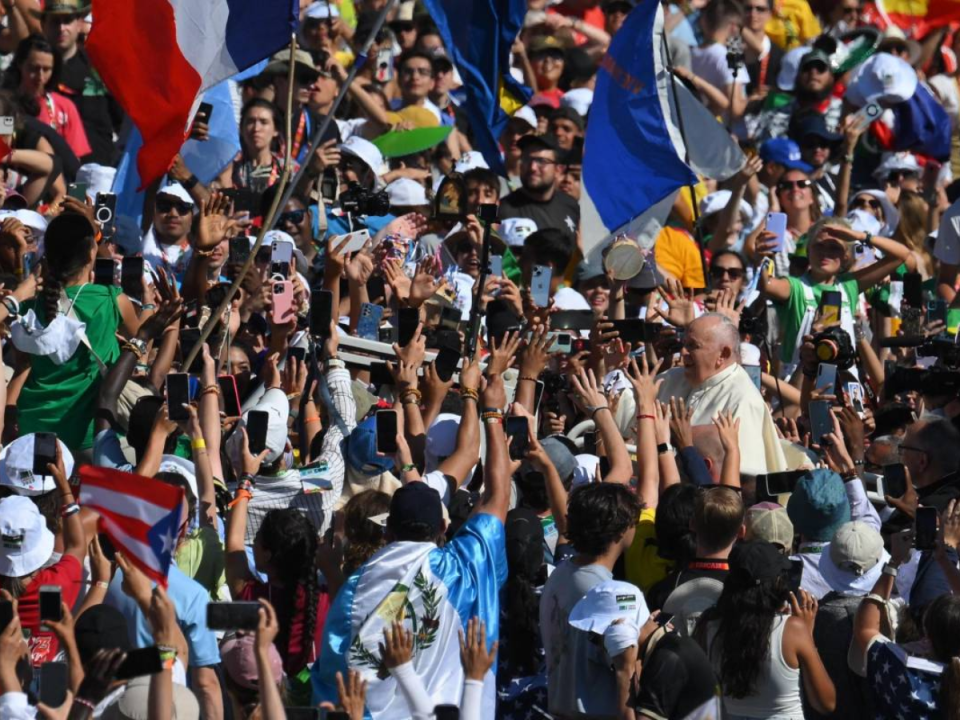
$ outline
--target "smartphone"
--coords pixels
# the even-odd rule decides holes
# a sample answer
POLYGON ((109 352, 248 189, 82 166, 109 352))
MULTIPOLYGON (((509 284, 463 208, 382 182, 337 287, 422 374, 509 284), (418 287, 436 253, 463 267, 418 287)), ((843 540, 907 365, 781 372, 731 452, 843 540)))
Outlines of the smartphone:
POLYGON ((86 204, 87 196, 87 183, 81 182, 76 182, 68 185, 67 188, 67 194, 72 197, 86 204))
POLYGON ((884 466, 882 479, 883 493, 892 498, 901 498, 907 492, 907 478, 905 465, 901 463, 897 463, 884 466))
POLYGON ((331 204, 335 203, 338 197, 340 184, 338 175, 337 168, 333 167, 329 167, 324 170, 320 184, 320 194, 325 204, 331 204))
POLYGON ((39 588, 39 607, 41 623, 47 620, 58 622, 62 621, 62 595, 60 586, 52 585, 44 585, 39 588))
POLYGON ((434 361, 434 366, 438 376, 442 381, 447 382, 451 379, 458 366, 460 358, 460 352, 455 349, 447 347, 442 347, 439 351, 434 361))
POLYGON ((488 276, 503 277, 503 257, 499 255, 492 255, 489 257, 488 268, 488 276))
POLYGON ((121 263, 121 288, 125 295, 142 302, 143 291, 144 261, 142 257, 125 257, 121 263))
POLYGON ((545 381, 537 380, 535 384, 534 407, 534 414, 536 417, 539 413, 540 404, 545 387, 545 381))
POLYGON ((113 286, 115 283, 116 263, 113 259, 105 258, 98 258, 95 260, 94 273, 94 282, 98 285, 113 286))
POLYGON ((49 475, 48 464, 56 464, 57 442, 57 438, 54 433, 42 432, 38 432, 34 434, 34 442, 33 465, 32 472, 35 477, 39 477, 49 475))
POLYGON ((374 302, 385 298, 386 296, 384 279, 382 276, 374 275, 369 278, 367 283, 368 295, 369 299, 374 302))
POLYGON ((312 336, 326 339, 330 337, 333 311, 333 297, 332 292, 325 290, 314 290, 311 294, 311 303, 310 310, 309 331, 312 336))
POLYGON ((787 584, 789 589, 796 595, 799 593, 801 586, 803 575, 803 561, 798 559, 790 560, 791 565, 787 575, 787 584))
POLYGON ((397 342, 400 347, 404 347, 411 342, 415 334, 420 321, 420 313, 419 308, 400 308, 397 317, 397 342))
POLYGON ((333 246, 338 247, 345 242, 341 252, 345 254, 361 251, 370 240, 370 232, 366 229, 362 229, 333 239, 333 246))
POLYGON ((287 355, 287 359, 294 359, 300 362, 304 361, 306 357, 306 349, 302 347, 293 346, 288 348, 287 355))
POLYGON ((823 325, 828 326, 839 325, 841 316, 841 291, 822 291, 820 306, 820 318, 823 325))
POLYGON ((31 274, 36 267, 39 260, 39 256, 37 252, 28 252, 23 254, 22 259, 23 276, 25 277, 31 274))
POLYGON ((525 458, 529 447, 529 430, 528 419, 524 417, 507 416, 505 423, 505 430, 506 434, 510 439, 509 451, 511 459, 518 460, 525 458))
POLYGON ((65 703, 67 696, 69 673, 68 665, 64 662, 47 662, 40 665, 39 680, 39 701, 52 708, 56 708, 65 703))
POLYGON ((158 646, 145 647, 128 651, 125 658, 117 670, 115 676, 116 680, 129 680, 137 677, 155 674, 164 670, 158 646))
POLYGON ((249 188, 233 188, 221 189, 221 193, 232 201, 233 213, 249 213, 251 217, 260 217, 261 194, 249 188))
POLYGON ((345 720, 349 720, 349 714, 323 710, 318 707, 285 707, 284 709, 287 720, 328 720, 336 715, 343 715, 345 720))
POLYGON ((384 310, 383 306, 370 303, 362 303, 357 329, 357 335, 359 338, 376 341, 379 341, 379 329, 382 321, 384 310))
POLYGON ((784 250, 787 227, 787 214, 779 212, 772 212, 767 215, 766 231, 772 233, 776 233, 776 245, 773 251, 778 253, 784 250))
POLYGON ((105 239, 112 238, 114 231, 114 222, 117 200, 117 195, 113 193, 97 193, 94 211, 96 221, 100 225, 102 234, 105 239))
POLYGON ((376 361, 378 362, 371 362, 369 366, 370 376, 370 383, 378 389, 385 385, 389 386, 393 385, 394 380, 387 368, 385 362, 376 361))
POLYGON ((241 415, 239 395, 235 377, 232 375, 222 375, 218 377, 218 384, 220 388, 224 412, 227 417, 238 417, 241 415))
POLYGON ((800 478, 807 472, 804 470, 793 470, 767 474, 758 475, 756 478, 757 487, 765 489, 768 497, 773 498, 783 494, 791 494, 800 478))
POLYGON ((461 312, 458 308, 448 306, 442 308, 440 318, 439 327, 450 330, 458 331, 462 320, 462 316, 461 312))
POLYGON ((242 265, 246 262, 250 255, 252 247, 247 236, 243 235, 239 235, 229 239, 229 252, 228 261, 232 264, 242 265))
POLYGON ((185 373, 172 373, 167 375, 166 383, 168 412, 169 419, 175 422, 187 421, 189 418, 189 414, 185 406, 190 401, 189 384, 189 375, 185 373))
POLYGON ((822 447, 822 438, 827 434, 832 433, 834 429, 830 401, 814 400, 809 403, 809 414, 811 426, 811 442, 822 447))
POLYGON ((266 449, 266 444, 269 419, 269 415, 266 411, 256 410, 251 410, 247 415, 246 423, 245 423, 248 439, 249 449, 252 455, 258 455, 266 449))
POLYGON ((553 342, 548 349, 549 353, 571 354, 573 347, 573 336, 569 333, 555 333, 554 336, 553 342))
POLYGON ((631 319, 615 320, 611 321, 613 326, 613 330, 619 333, 619 339, 623 342, 635 345, 644 341, 646 336, 646 332, 645 327, 646 323, 643 319, 637 318, 629 318, 631 319))
POLYGON ((256 630, 259 624, 259 612, 260 604, 256 602, 210 602, 207 606, 207 628, 214 631, 221 630, 227 631, 232 630, 256 630))
POLYGON ((388 83, 393 79, 394 75, 393 53, 390 47, 384 47, 377 51, 376 61, 375 78, 378 83, 388 83))
POLYGON ((594 316, 592 311, 588 310, 560 310, 550 315, 550 328, 554 330, 590 330, 594 322, 594 316))
POLYGON ((581 436, 583 439, 583 444, 581 450, 582 454, 597 455, 597 431, 588 431, 581 436))
POLYGON ((923 308, 922 277, 920 273, 912 272, 907 272, 902 276, 903 288, 903 300, 911 307, 917 309, 923 308))
POLYGON ((436 705, 434 709, 434 716, 435 720, 459 720, 460 716, 460 710, 457 705, 447 704, 436 705))
POLYGON ((290 275, 290 266, 293 256, 293 246, 287 242, 273 242, 271 248, 271 265, 270 270, 271 276, 278 275, 288 279, 290 275))
POLYGON ((13 602, 6 600, 0 600, 0 632, 6 629, 8 625, 12 622, 14 615, 13 602))
POLYGON ((213 104, 206 102, 201 102, 199 105, 194 117, 194 122, 201 122, 205 124, 209 124, 213 109, 213 104))
POLYGON ((827 363, 820 363, 818 367, 815 389, 821 394, 835 395, 835 389, 837 373, 837 366, 827 363))
POLYGON ((945 328, 947 323, 947 305, 945 301, 940 299, 927 302, 926 322, 929 324, 938 321, 944 323, 945 328))
POLYGON ((531 285, 530 289, 532 300, 537 307, 544 308, 548 306, 550 295, 550 288, 552 276, 552 271, 550 267, 539 265, 534 265, 532 272, 531 285))
POLYGON ((916 513, 915 526, 914 545, 916 549, 922 551, 935 549, 938 533, 938 511, 933 507, 917 507, 916 513))
POLYGON ((182 324, 183 327, 198 327, 200 317, 199 310, 199 305, 198 301, 194 299, 184 303, 183 321, 182 324))
POLYGON ((105 557, 112 562, 115 562, 116 550, 112 542, 107 534, 102 532, 98 534, 98 541, 105 557))
POLYGON ((295 317, 293 306, 294 297, 293 284, 288 280, 272 282, 272 301, 271 317, 274 324, 281 325, 288 323, 295 317))
POLYGON ((742 366, 750 378, 757 389, 761 390, 762 371, 760 365, 746 365, 742 366))
POLYGON ((397 412, 394 410, 378 410, 376 413, 375 426, 376 424, 376 448, 378 452, 387 455, 392 455, 398 451, 398 447, 396 441, 396 437, 398 430, 398 423, 397 412))
MULTIPOLYGON (((185 328, 180 331, 179 340, 181 356, 182 360, 185 360, 192 349, 199 341, 201 336, 201 330, 198 328, 185 328)), ((189 368, 181 366, 181 371, 191 375, 199 375, 202 371, 203 364, 202 349, 196 356, 189 368)))
POLYGON ((848 382, 845 386, 845 391, 850 400, 851 405, 857 414, 863 417, 865 410, 863 391, 862 386, 857 382, 848 382))

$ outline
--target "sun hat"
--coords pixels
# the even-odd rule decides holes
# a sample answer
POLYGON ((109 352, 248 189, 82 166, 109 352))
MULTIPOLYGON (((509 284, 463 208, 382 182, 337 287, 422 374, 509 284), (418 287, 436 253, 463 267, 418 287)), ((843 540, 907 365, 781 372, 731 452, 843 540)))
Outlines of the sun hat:
POLYGON ((424 206, 430 204, 423 185, 409 178, 399 178, 386 186, 386 190, 392 207, 401 207, 424 206))
POLYGON ((835 592, 857 595, 868 593, 879 579, 883 565, 890 557, 884 548, 882 537, 878 531, 863 521, 853 521, 843 525, 835 532, 828 549, 820 554, 819 569, 823 578, 835 592))
MULTIPOLYGON (((701 217, 706 217, 720 212, 728 205, 732 198, 732 192, 729 190, 720 190, 709 194, 702 199, 700 205, 700 213, 701 217)), ((753 212, 751 206, 745 200, 740 199, 740 214, 748 218, 752 217, 753 212)))
POLYGON ((26 497, 15 495, 0 499, 0 575, 7 577, 22 577, 30 574, 41 568, 49 560, 54 548, 54 534, 47 528, 46 521, 33 501, 26 497))
MULTIPOLYGON (((45 475, 38 477, 33 474, 33 463, 35 434, 31 433, 19 437, 9 444, 0 449, 0 486, 9 487, 16 495, 38 496, 54 490, 56 486, 53 476, 45 475)), ((58 439, 57 443, 60 449, 65 471, 68 478, 73 474, 74 459, 70 451, 64 443, 58 439)))
POLYGON ((382 153, 378 147, 371 142, 355 135, 349 138, 338 147, 340 151, 354 156, 360 159, 373 173, 376 178, 378 188, 381 182, 380 175, 383 169, 384 162, 382 153))
POLYGON ((905 151, 901 152, 889 152, 882 155, 881 161, 873 173, 873 177, 881 182, 886 179, 889 174, 896 171, 907 171, 919 174, 921 172, 921 168, 915 156, 910 152, 905 151))
POLYGON ((842 480, 839 475, 831 470, 821 468, 808 471, 799 479, 787 503, 787 511, 796 531, 809 541, 829 542, 840 526, 850 521, 850 508, 842 480))

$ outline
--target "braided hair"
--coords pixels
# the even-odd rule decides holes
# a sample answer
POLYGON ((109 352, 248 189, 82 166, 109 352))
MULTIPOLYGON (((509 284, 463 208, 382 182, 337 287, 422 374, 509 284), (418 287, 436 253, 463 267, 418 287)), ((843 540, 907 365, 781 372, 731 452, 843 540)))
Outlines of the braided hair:
POLYGON ((64 284, 86 266, 96 245, 94 229, 86 217, 73 213, 64 213, 53 219, 50 223, 44 237, 45 249, 42 300, 42 307, 48 324, 58 315, 59 304, 64 284))
POLYGON ((311 659, 309 651, 312 646, 317 613, 318 596, 319 592, 316 563, 317 547, 317 531, 308 518, 296 508, 272 510, 266 514, 258 532, 258 538, 262 547, 271 553, 270 565, 276 574, 270 578, 285 588, 285 606, 278 609, 278 616, 288 618, 288 622, 281 622, 277 645, 289 674, 291 662, 304 663, 294 669, 298 672, 311 659), (297 609, 297 602, 301 586, 306 599, 300 659, 293 657, 290 650, 290 632, 297 609))

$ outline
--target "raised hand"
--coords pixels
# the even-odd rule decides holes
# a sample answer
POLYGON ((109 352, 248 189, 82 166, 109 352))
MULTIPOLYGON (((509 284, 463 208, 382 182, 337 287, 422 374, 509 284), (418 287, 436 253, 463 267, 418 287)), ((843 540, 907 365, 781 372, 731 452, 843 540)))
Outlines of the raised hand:
POLYGON ((494 642, 488 651, 487 646, 485 624, 477 617, 469 619, 466 637, 460 629, 461 660, 467 679, 478 680, 482 681, 493 664, 498 647, 498 641, 494 642))
POLYGON ((661 309, 655 309, 655 313, 671 324, 678 327, 685 327, 695 320, 695 307, 692 297, 688 296, 686 291, 678 280, 667 278, 665 283, 657 288, 659 296, 666 303, 668 308, 666 312, 661 309))
POLYGON ((218 244, 224 240, 232 223, 230 216, 230 210, 231 200, 225 195, 215 191, 200 205, 200 217, 195 240, 193 245, 195 250, 202 252, 213 250, 218 244))
POLYGON ((495 340, 491 340, 491 353, 488 359, 487 370, 487 375, 496 375, 501 374, 513 365, 515 361, 517 352, 521 341, 521 336, 519 332, 508 332, 501 340, 498 345, 495 340))
POLYGON ((380 654, 384 665, 389 669, 403 665, 411 661, 413 654, 413 633, 405 628, 402 622, 394 621, 391 626, 383 628, 384 642, 379 644, 380 654))
POLYGON ((734 419, 731 412, 727 411, 718 413, 713 422, 717 429, 722 447, 726 453, 734 449, 739 449, 739 440, 740 418, 734 419))

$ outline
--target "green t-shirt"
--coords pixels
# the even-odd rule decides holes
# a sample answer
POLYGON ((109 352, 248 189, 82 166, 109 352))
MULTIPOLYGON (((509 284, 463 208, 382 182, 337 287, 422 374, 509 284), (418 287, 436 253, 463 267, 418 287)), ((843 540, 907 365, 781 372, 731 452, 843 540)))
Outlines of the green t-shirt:
POLYGON ((824 283, 811 285, 809 276, 805 275, 801 278, 790 277, 786 278, 790 284, 790 295, 786 302, 776 302, 775 307, 778 315, 780 331, 781 362, 792 362, 804 316, 810 304, 804 291, 805 285, 812 290, 813 311, 819 306, 821 296, 824 291, 841 289, 842 301, 853 316, 856 312, 856 305, 859 294, 858 281, 849 274, 839 276, 835 284, 824 283))
MULTIPOLYGON (((72 357, 61 366, 44 356, 31 356, 31 371, 18 399, 19 433, 53 432, 74 452, 93 446, 94 416, 100 388, 100 366, 85 344, 81 343, 72 357)), ((75 302, 73 307, 77 319, 86 324, 86 335, 96 355, 108 367, 116 362, 120 353, 116 335, 121 319, 117 298, 121 292, 120 287, 85 284, 65 288, 67 297, 75 302)), ((24 303, 23 312, 33 308, 42 322, 46 322, 42 302, 24 303)))

